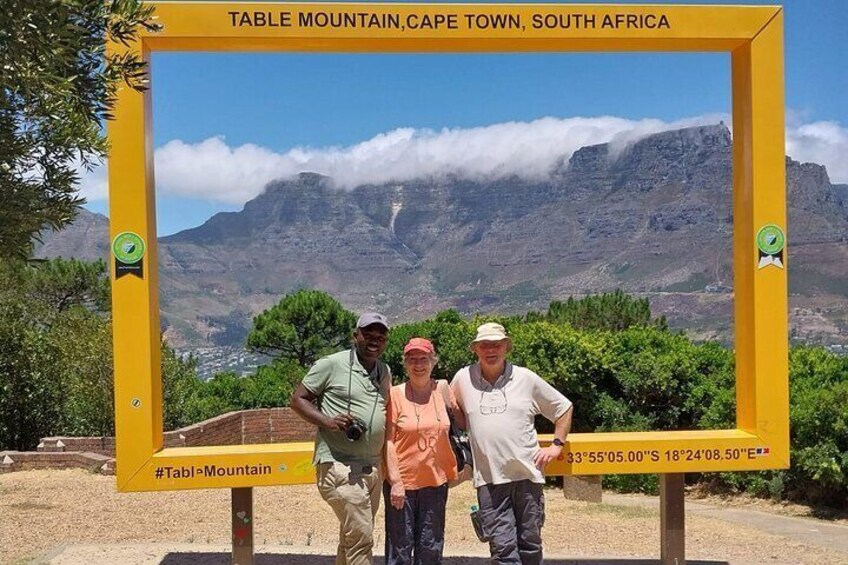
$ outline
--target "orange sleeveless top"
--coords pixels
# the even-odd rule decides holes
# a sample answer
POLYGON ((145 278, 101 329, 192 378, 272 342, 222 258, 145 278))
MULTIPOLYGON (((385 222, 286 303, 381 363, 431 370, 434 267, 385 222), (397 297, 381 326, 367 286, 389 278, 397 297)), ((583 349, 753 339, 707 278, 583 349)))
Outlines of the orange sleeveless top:
POLYGON ((426 403, 419 404, 409 398, 414 397, 420 401, 414 390, 405 383, 391 388, 390 401, 387 405, 387 437, 393 439, 398 461, 400 474, 405 489, 416 490, 425 487, 436 487, 456 478, 457 472, 456 460, 451 447, 448 434, 450 426, 448 413, 444 398, 446 395, 452 406, 456 406, 456 401, 450 388, 446 382, 431 380, 431 391, 426 403))

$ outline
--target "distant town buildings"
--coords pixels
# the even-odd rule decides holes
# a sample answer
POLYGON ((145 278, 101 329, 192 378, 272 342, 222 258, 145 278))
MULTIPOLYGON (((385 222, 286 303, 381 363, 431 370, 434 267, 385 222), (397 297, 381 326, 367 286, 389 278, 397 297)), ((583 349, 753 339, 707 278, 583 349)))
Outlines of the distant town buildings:
POLYGON ((193 355, 197 363, 197 375, 199 379, 206 381, 217 373, 228 372, 233 372, 240 376, 244 376, 255 373, 259 366, 269 363, 271 359, 269 356, 251 352, 237 346, 220 346, 216 347, 201 347, 176 349, 176 353, 184 359, 193 355))

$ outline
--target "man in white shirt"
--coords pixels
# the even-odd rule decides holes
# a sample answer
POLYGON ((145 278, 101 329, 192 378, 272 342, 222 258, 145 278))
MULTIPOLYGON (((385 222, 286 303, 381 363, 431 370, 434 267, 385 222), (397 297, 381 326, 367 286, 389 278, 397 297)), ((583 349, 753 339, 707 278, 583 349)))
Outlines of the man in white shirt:
POLYGON ((543 473, 544 466, 559 456, 571 425, 572 403, 558 391, 529 369, 506 362, 506 356, 513 344, 501 324, 488 323, 480 326, 470 347, 477 357, 479 362, 457 372, 451 385, 458 404, 466 415, 474 460, 474 485, 477 489, 480 517, 484 532, 488 538, 493 563, 531 565, 542 564, 541 528, 544 522, 543 473), (555 424, 555 439, 550 447, 540 448, 533 419, 540 414, 555 424))

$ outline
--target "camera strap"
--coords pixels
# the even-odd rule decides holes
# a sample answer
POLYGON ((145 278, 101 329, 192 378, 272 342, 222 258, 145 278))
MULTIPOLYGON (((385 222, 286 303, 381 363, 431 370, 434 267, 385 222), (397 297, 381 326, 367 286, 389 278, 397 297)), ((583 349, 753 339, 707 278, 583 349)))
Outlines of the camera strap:
MULTIPOLYGON (((375 370, 377 374, 376 383, 374 378, 369 373, 369 380, 375 388, 374 401, 372 408, 371 418, 370 416, 369 426, 373 423, 373 419, 379 399, 380 393, 380 387, 384 376, 382 373, 379 360, 377 360, 375 366, 375 370)), ((348 391, 347 414, 351 416, 352 388, 352 370, 355 359, 355 348, 350 348, 349 365, 349 376, 348 391)))

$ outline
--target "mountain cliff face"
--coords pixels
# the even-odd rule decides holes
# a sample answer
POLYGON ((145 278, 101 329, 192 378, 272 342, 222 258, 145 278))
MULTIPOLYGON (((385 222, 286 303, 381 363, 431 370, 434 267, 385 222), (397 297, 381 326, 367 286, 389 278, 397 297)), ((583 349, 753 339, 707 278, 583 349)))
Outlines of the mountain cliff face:
MULTIPOLYGON (((379 309, 400 320, 424 317, 449 306, 468 313, 493 310, 515 312, 544 307, 554 298, 619 289, 650 296, 656 312, 668 315, 673 325, 690 330, 696 337, 732 338, 732 280, 731 139, 728 129, 721 124, 660 133, 621 148, 605 144, 582 148, 558 164, 547 181, 532 183, 513 176, 489 182, 448 176, 392 184, 360 186, 351 191, 335 190, 329 178, 310 173, 272 183, 240 212, 217 214, 203 225, 160 240, 161 303, 170 338, 177 342, 204 343, 237 339, 249 326, 252 316, 299 287, 326 289, 352 310, 379 309)), ((848 218, 841 189, 830 184, 823 166, 786 160, 793 329, 797 338, 833 341, 848 327, 848 218)))
POLYGON ((109 251, 109 221, 107 217, 81 208, 78 215, 71 226, 59 232, 48 231, 42 234, 42 243, 36 243, 33 255, 37 258, 57 257, 74 258, 90 261, 101 259, 107 259, 109 251))
POLYGON ((836 184, 832 186, 834 191, 836 195, 836 199, 839 203, 845 213, 846 216, 848 216, 848 184, 836 184))

